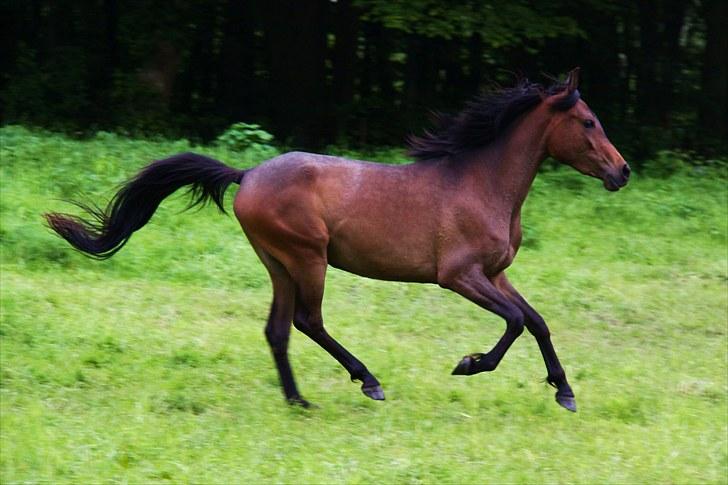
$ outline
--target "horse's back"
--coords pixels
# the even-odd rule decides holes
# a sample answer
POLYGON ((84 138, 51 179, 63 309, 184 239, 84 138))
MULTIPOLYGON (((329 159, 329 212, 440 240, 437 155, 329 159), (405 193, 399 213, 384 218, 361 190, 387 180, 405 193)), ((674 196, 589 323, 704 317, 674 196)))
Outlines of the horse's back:
POLYGON ((252 243, 264 246, 266 251, 285 259, 285 251, 305 252, 307 257, 321 257, 330 264, 355 273, 381 279, 405 279, 415 281, 433 281, 436 273, 435 264, 436 203, 427 189, 433 185, 424 166, 390 165, 301 152, 291 152, 272 159, 246 173, 235 201, 235 212, 252 243))

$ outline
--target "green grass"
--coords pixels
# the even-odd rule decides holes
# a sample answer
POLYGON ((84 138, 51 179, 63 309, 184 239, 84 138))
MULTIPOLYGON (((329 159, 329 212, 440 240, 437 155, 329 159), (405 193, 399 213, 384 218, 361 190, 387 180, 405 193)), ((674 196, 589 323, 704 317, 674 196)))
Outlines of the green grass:
MULTIPOLYGON (((540 174, 525 207, 525 243, 508 275, 549 322, 556 347, 576 394, 579 412, 572 415, 555 404, 552 389, 541 382, 546 373, 535 340, 525 333, 514 345, 496 372, 463 379, 449 374, 464 353, 489 350, 505 329, 500 319, 435 286, 378 282, 330 270, 323 313, 331 333, 362 359, 383 384, 387 402, 368 401, 335 361, 300 333, 292 335, 291 358, 303 395, 320 407, 309 412, 285 405, 262 330, 271 298, 268 278, 233 218, 208 209, 181 214, 186 200, 177 196, 164 203, 153 219, 114 259, 96 263, 77 254, 43 228, 41 212, 74 209, 60 200, 83 193, 97 202, 112 196, 116 185, 152 159, 192 148, 186 142, 131 141, 108 135, 82 142, 13 127, 2 129, 1 175, 0 474, 1 483, 187 483, 441 483, 495 482, 524 483, 724 483, 728 482, 726 329, 728 306, 726 173, 720 169, 685 170, 667 180, 637 176, 627 189, 612 195, 597 182, 567 169, 540 174)), ((258 163, 245 155, 210 147, 192 147, 240 167, 258 163)))

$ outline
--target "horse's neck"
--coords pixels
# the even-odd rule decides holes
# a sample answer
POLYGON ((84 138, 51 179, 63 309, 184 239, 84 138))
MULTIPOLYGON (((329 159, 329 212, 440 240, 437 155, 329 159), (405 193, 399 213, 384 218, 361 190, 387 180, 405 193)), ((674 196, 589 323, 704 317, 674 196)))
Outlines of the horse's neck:
POLYGON ((483 177, 483 182, 491 186, 502 201, 503 209, 513 214, 517 214, 526 198, 540 166, 546 155, 545 138, 544 134, 550 120, 541 113, 536 112, 528 115, 513 127, 508 135, 495 146, 481 152, 471 165, 475 177, 483 177))

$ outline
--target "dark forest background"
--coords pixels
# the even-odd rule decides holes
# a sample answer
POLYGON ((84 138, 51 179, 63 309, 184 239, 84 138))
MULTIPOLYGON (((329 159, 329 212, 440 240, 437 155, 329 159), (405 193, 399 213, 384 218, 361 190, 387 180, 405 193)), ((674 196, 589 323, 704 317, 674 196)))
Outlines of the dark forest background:
POLYGON ((331 144, 356 148, 401 144, 407 134, 427 127, 429 111, 454 111, 485 86, 512 84, 519 75, 545 82, 544 74, 557 76, 576 66, 582 67, 582 95, 600 117, 610 136, 630 158, 645 158, 662 149, 677 149, 708 157, 725 154, 728 135, 728 0, 565 1, 534 2, 518 0, 455 1, 417 0, 289 0, 241 1, 7 0, 2 3, 0 109, 2 123, 22 123, 84 135, 103 129, 137 135, 182 136, 203 141, 213 139, 235 121, 257 122, 290 148, 319 149, 331 144))

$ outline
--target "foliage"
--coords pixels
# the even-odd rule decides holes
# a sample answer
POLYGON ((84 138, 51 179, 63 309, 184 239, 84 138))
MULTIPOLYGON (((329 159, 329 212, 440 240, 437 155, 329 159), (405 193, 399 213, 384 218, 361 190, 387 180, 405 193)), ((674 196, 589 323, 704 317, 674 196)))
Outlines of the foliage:
POLYGON ((653 177, 664 178, 675 175, 683 171, 689 167, 688 161, 683 153, 677 151, 663 150, 656 153, 654 159, 648 161, 644 164, 643 171, 646 175, 653 177))
POLYGON ((260 124, 291 147, 316 150, 335 142, 362 150, 368 146, 397 145, 408 135, 426 130, 428 111, 455 112, 480 90, 492 84, 510 85, 517 77, 557 76, 576 66, 582 66, 582 93, 627 158, 635 162, 650 159, 659 150, 690 150, 711 158, 728 154, 728 100, 726 52, 727 3, 723 0, 634 2, 586 0, 577 5, 569 1, 530 2, 523 0, 430 0, 248 1, 164 2, 157 0, 120 6, 118 0, 97 1, 39 0, 32 2, 7 2, 2 12, 8 26, 0 40, 0 116, 1 122, 30 124, 84 136, 103 130, 140 136, 184 137, 206 143, 239 119, 260 124))
POLYGON ((257 158, 262 159, 270 158, 276 154, 276 150, 272 145, 273 139, 273 135, 262 129, 260 125, 240 122, 232 124, 224 133, 217 137, 217 143, 231 150, 238 151, 249 151, 257 155, 257 158))
POLYGON ((675 150, 660 150, 655 155, 655 157, 642 163, 641 173, 646 176, 660 178, 666 178, 683 173, 688 174, 699 173, 705 169, 709 169, 717 177, 727 178, 728 174, 728 159, 704 159, 697 155, 685 151, 675 150))
POLYGON ((377 0, 359 0, 356 4, 366 12, 364 18, 371 21, 380 23, 386 27, 408 33, 415 33, 430 37, 440 37, 445 39, 460 38, 468 38, 475 34, 479 35, 488 46, 494 49, 517 46, 523 43, 528 43, 530 49, 537 50, 535 42, 548 38, 560 38, 581 37, 585 35, 574 18, 556 13, 558 9, 548 6, 537 9, 533 7, 532 2, 499 0, 486 2, 469 0, 445 3, 435 0, 399 1, 377 0))
MULTIPOLYGON (((84 142, 15 126, 0 129, 0 482, 5 483, 222 483, 464 483, 491 479, 511 483, 584 482, 613 483, 725 483, 728 478, 726 325, 728 208, 725 178, 719 167, 685 168, 666 178, 636 177, 623 191, 608 194, 597 181, 563 168, 540 174, 524 207, 527 240, 508 275, 545 317, 581 408, 575 416, 553 403, 553 390, 542 381, 545 372, 538 348, 527 332, 517 341, 496 372, 459 380, 448 373, 464 353, 487 350, 503 333, 502 320, 435 286, 368 280, 330 269, 323 313, 332 334, 365 362, 382 382, 388 401, 368 401, 332 358, 296 330, 291 338, 291 357, 303 394, 320 408, 305 412, 285 405, 262 330, 271 301, 268 276, 234 220, 206 207, 195 213, 181 213, 187 202, 181 195, 164 202, 152 220, 115 258, 99 264, 74 252, 42 226, 42 211, 77 209, 58 200, 83 192, 93 201, 104 202, 117 184, 150 160, 183 150, 200 151, 242 168, 258 162, 247 153, 177 141, 130 140, 106 132, 84 142)), ((380 160, 397 154, 383 150, 380 160)))

